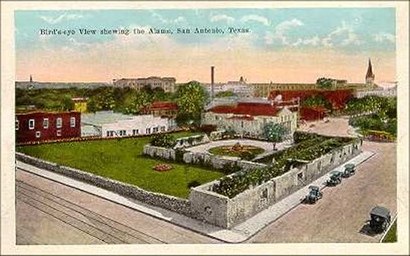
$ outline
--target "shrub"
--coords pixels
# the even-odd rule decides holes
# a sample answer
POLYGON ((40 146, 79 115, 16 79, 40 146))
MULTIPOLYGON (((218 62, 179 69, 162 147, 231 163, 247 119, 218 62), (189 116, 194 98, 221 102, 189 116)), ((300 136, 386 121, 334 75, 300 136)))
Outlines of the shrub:
POLYGON ((170 148, 174 146, 176 142, 175 137, 169 134, 156 134, 152 137, 151 141, 151 145, 155 146, 162 147, 170 148))
POLYGON ((183 159, 183 155, 187 152, 185 150, 181 149, 175 149, 175 161, 179 163, 184 163, 183 159))

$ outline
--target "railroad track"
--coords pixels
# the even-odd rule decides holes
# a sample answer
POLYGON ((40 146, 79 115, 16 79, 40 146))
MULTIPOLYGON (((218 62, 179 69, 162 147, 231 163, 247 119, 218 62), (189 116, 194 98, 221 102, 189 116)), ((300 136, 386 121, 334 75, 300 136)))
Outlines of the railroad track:
POLYGON ((131 244, 152 243, 156 244, 161 243, 167 243, 164 241, 159 239, 111 219, 89 210, 81 206, 58 196, 19 180, 16 180, 16 198, 29 205, 75 228, 108 244, 131 244))

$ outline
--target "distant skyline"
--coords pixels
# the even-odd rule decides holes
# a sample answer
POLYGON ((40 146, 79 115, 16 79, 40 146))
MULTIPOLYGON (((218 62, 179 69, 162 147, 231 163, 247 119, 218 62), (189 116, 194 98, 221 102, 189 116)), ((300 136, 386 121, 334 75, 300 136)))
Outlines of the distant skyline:
POLYGON ((210 82, 210 66, 215 66, 215 82, 224 82, 230 80, 238 80, 241 75, 250 82, 287 82, 314 83, 318 77, 329 77, 348 80, 350 82, 364 82, 369 57, 371 58, 377 81, 396 81, 396 28, 394 8, 332 8, 238 9, 227 9, 105 10, 35 11, 15 11, 16 58, 16 81, 28 81, 31 73, 35 81, 54 82, 110 82, 114 79, 153 76, 173 76, 180 82, 197 81, 210 82), (77 32, 79 28, 96 29, 98 34, 101 29, 132 29, 166 28, 172 30, 174 34, 114 35, 81 35, 77 32), (178 34, 176 29, 221 28, 225 31, 229 27, 249 29, 250 33, 236 34, 178 34), (70 36, 53 36, 40 34, 40 29, 73 29, 77 34, 70 36))

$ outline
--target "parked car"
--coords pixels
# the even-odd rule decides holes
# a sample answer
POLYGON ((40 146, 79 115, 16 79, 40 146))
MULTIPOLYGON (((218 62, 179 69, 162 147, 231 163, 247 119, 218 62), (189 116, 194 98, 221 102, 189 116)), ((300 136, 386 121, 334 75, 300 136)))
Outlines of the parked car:
POLYGON ((371 210, 370 215, 371 219, 370 220, 370 227, 374 232, 379 233, 384 232, 388 227, 391 221, 391 217, 390 212, 387 208, 379 206, 376 206, 371 210))
POLYGON ((330 176, 328 180, 327 181, 327 185, 330 186, 335 186, 341 183, 342 181, 342 175, 343 173, 339 171, 332 171, 330 174, 330 176))
POLYGON ((356 168, 357 167, 353 164, 347 164, 344 166, 344 170, 342 176, 345 178, 347 178, 355 174, 356 168))
POLYGON ((320 193, 320 188, 317 186, 309 186, 310 192, 309 190, 309 194, 305 197, 305 202, 312 204, 317 202, 318 200, 322 198, 323 195, 321 191, 320 193))

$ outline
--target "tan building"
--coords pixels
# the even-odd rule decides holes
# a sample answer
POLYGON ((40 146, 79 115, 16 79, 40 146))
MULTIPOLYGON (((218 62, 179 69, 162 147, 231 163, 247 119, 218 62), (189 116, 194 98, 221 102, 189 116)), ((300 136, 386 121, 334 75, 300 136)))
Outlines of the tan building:
POLYGON ((160 88, 161 88, 166 92, 174 93, 176 89, 175 83, 176 79, 172 77, 159 77, 151 76, 153 77, 143 78, 124 78, 116 80, 115 78, 113 81, 113 85, 117 87, 130 87, 135 89, 140 90, 146 86, 150 86, 151 89, 160 88))
POLYGON ((216 106, 210 109, 203 115, 202 124, 207 125, 216 125, 219 129, 232 130, 239 134, 249 137, 262 137, 265 125, 271 122, 280 124, 287 128, 291 135, 296 130, 298 119, 298 112, 291 106, 276 105, 272 103, 248 102, 241 102, 230 105, 216 106))

